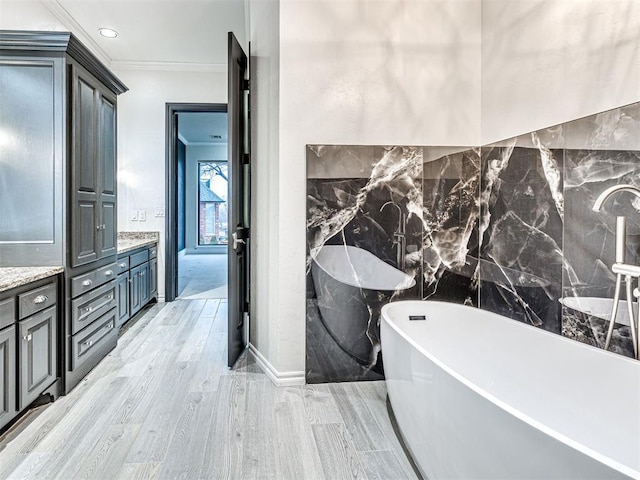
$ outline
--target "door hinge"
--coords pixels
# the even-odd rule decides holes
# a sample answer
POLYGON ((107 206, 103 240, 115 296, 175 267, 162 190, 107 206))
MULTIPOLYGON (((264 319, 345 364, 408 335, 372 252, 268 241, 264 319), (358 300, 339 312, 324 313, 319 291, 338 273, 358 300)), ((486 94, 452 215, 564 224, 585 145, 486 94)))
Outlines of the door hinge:
POLYGON ((250 80, 246 79, 243 79, 242 84, 242 89, 245 91, 249 91, 250 89, 250 80))

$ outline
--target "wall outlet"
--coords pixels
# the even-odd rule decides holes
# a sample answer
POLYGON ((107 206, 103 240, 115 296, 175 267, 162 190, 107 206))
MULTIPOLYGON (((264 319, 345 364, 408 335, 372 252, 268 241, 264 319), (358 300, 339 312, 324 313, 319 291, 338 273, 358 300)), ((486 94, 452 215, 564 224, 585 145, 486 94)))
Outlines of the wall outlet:
POLYGON ((136 210, 132 210, 130 213, 130 221, 138 221, 138 211, 136 210))
POLYGON ((156 206, 155 209, 155 217, 165 217, 165 210, 163 206, 156 206))
POLYGON ((142 209, 141 208, 138 212, 138 221, 143 222, 147 221, 146 220, 146 210, 142 209))

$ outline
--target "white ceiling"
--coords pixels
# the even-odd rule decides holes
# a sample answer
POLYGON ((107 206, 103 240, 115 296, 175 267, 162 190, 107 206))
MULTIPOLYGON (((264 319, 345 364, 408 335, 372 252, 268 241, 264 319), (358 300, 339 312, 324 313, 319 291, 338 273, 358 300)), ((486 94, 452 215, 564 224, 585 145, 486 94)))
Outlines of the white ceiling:
POLYGON ((224 68, 227 61, 227 33, 232 30, 243 45, 245 37, 245 0, 40 0, 43 5, 84 42, 88 42, 94 51, 98 48, 108 57, 108 62, 113 67, 130 64, 190 64, 204 68, 224 68), (97 31, 101 26, 116 30, 119 35, 114 39, 103 38, 97 31))
MULTIPOLYGON (((246 46, 246 31, 245 0, 0 0, 0 28, 32 30, 69 30, 110 68, 117 70, 121 68, 226 72, 228 32, 232 31, 243 46, 246 46), (112 28, 120 34, 114 39, 103 38, 98 32, 100 27, 112 28)), ((181 114, 179 122, 180 135, 189 143, 204 144, 227 144, 227 114, 194 114, 181 114), (209 137, 217 134, 221 139, 209 137)))
POLYGON ((178 113, 178 125, 179 135, 185 144, 211 144, 226 145, 227 141, 227 113, 218 112, 212 113, 195 112, 191 113, 178 113), (214 138, 217 136, 221 138, 214 138))

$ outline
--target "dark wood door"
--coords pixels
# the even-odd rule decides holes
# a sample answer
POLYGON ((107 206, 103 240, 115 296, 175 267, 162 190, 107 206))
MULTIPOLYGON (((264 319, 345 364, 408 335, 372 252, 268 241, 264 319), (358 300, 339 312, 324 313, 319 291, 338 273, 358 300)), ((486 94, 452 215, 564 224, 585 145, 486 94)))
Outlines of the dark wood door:
POLYGON ((228 320, 228 367, 233 366, 247 344, 245 320, 247 321, 249 309, 249 262, 250 240, 249 236, 250 202, 249 198, 250 186, 250 175, 248 95, 248 62, 247 57, 232 32, 228 33, 228 134, 229 192, 228 212, 230 240, 228 253, 229 297, 228 320))

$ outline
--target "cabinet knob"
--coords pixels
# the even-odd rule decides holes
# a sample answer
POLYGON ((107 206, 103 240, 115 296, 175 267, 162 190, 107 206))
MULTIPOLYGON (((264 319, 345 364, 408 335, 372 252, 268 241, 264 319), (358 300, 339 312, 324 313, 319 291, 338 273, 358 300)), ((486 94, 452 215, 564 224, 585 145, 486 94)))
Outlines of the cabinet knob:
POLYGON ((34 299, 34 303, 36 304, 40 304, 45 303, 48 299, 49 298, 45 295, 39 295, 34 299))
POLYGON ((90 347, 93 343, 93 341, 88 341, 84 342, 84 345, 90 347))
POLYGON ((24 341, 28 341, 27 342, 32 340, 32 334, 28 334, 28 335, 22 337, 24 341))
POLYGON ((144 276, 145 274, 144 270, 143 272, 142 270, 140 273, 140 276, 144 276))
POLYGON ((92 280, 88 279, 82 282, 82 286, 87 287, 91 286, 92 284, 92 280))
POLYGON ((106 300, 111 300, 113 299, 113 295, 111 294, 106 297, 108 299, 106 300))
POLYGON ((120 263, 119 266, 120 268, 124 268, 128 265, 124 262, 122 263, 120 263))
POLYGON ((114 273, 113 272, 112 270, 108 270, 106 271, 105 272, 105 276, 110 276, 114 273))

